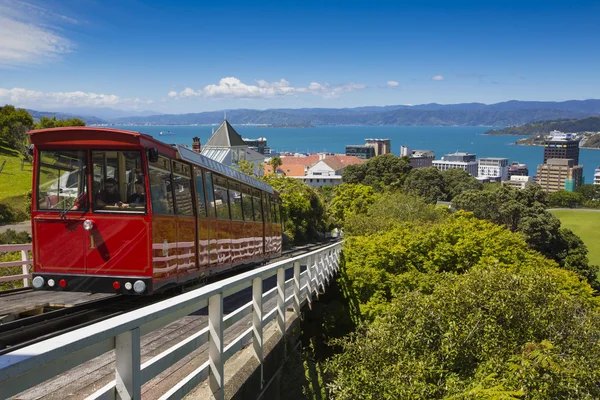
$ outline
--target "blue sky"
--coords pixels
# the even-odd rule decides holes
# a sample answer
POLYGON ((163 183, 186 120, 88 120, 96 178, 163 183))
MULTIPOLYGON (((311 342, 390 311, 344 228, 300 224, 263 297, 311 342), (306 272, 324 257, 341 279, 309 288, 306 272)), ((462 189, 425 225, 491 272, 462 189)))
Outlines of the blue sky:
POLYGON ((198 1, 143 2, 127 0, 107 2, 92 0, 30 1, 0 0, 0 102, 44 110, 107 107, 130 111, 149 110, 168 113, 180 113, 239 108, 351 107, 369 105, 476 102, 491 103, 509 100, 560 100, 600 98, 600 1, 369 1, 304 1, 300 2, 198 1))

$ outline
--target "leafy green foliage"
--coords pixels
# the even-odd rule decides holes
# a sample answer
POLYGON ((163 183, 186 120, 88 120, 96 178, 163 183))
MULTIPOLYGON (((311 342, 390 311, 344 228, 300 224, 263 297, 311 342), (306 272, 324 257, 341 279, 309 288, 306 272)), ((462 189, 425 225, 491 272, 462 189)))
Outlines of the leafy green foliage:
POLYGON ((568 230, 561 229, 560 220, 545 209, 546 197, 536 184, 525 190, 517 190, 506 186, 490 191, 467 191, 457 196, 453 201, 453 206, 457 209, 474 212, 475 217, 488 220, 506 227, 513 232, 521 233, 527 243, 531 248, 556 261, 563 267, 577 272, 589 282, 594 288, 600 288, 600 284, 596 277, 599 268, 589 265, 587 255, 587 250, 583 242, 568 230))
POLYGON ((447 198, 449 201, 465 191, 472 190, 482 190, 483 186, 477 179, 464 170, 454 168, 442 172, 442 174, 445 184, 447 194, 447 198))
POLYGON ((39 122, 35 124, 35 129, 40 129, 53 128, 75 126, 84 126, 87 124, 80 119, 76 118, 68 119, 57 119, 56 116, 50 117, 52 118, 44 117, 40 118, 39 122))
MULTIPOLYGON (((461 275, 447 273, 434 284, 430 293, 416 290, 399 292, 388 305, 381 307, 381 316, 347 339, 337 342, 344 347, 327 365, 327 370, 336 375, 329 387, 332 399, 536 399, 600 398, 600 370, 596 367, 600 361, 600 349, 597 345, 600 329, 600 318, 597 301, 588 285, 579 281, 573 273, 544 265, 525 269, 515 257, 510 267, 499 265, 473 268, 461 275)), ((528 251, 521 245, 516 248, 523 254, 528 251)))
POLYGON ((461 193, 468 190, 481 190, 483 185, 479 182, 467 172, 461 169, 451 169, 441 172, 434 167, 413 169, 409 174, 404 184, 404 188, 405 192, 415 194, 420 196, 430 203, 435 203, 438 201, 449 201, 461 193))
POLYGON ((282 202, 282 215, 284 222, 285 233, 289 236, 290 241, 294 244, 300 244, 313 240, 322 238, 326 229, 325 220, 326 222, 325 208, 321 198, 315 190, 298 179, 277 176, 273 174, 264 178, 266 182, 272 186, 280 195, 282 202))
POLYGON ((548 202, 550 207, 568 208, 575 208, 581 206, 584 200, 583 194, 578 192, 569 192, 564 190, 560 190, 549 194, 548 198, 548 202))
POLYGON ((334 187, 334 195, 331 201, 330 212, 337 226, 343 226, 347 217, 359 214, 366 214, 369 207, 376 200, 377 196, 372 187, 359 184, 344 184, 334 187))
POLYGON ((366 162, 361 164, 347 166, 344 170, 342 175, 344 183, 355 184, 360 184, 372 186, 375 191, 382 192, 385 190, 394 190, 402 188, 405 179, 411 169, 409 161, 406 157, 400 157, 390 154, 384 154, 370 159, 366 162))
POLYGON ((27 151, 28 145, 28 140, 27 133, 33 125, 33 119, 29 113, 23 109, 15 109, 15 107, 11 105, 5 105, 4 107, 0 107, 0 140, 5 142, 11 148, 16 150, 25 157, 28 157, 27 151))

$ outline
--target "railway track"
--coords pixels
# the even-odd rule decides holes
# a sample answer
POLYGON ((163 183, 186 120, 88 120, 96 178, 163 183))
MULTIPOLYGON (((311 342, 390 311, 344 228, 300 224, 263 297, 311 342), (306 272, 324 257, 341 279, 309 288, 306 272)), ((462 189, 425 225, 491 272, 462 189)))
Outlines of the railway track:
MULTIPOLYGON (((37 315, 18 319, 4 323, 0 323, 0 356, 15 350, 55 336, 69 332, 83 327, 151 304, 175 296, 181 292, 172 291, 150 296, 132 296, 118 295, 84 303, 71 307, 63 308, 37 315)), ((331 243, 327 242, 299 247, 284 251, 280 257, 270 260, 269 262, 277 261, 305 253, 331 243)), ((237 269, 226 274, 216 276, 215 279, 185 288, 182 290, 192 290, 209 283, 254 267, 250 266, 241 269, 237 269)), ((23 291, 32 289, 19 289, 23 291)))

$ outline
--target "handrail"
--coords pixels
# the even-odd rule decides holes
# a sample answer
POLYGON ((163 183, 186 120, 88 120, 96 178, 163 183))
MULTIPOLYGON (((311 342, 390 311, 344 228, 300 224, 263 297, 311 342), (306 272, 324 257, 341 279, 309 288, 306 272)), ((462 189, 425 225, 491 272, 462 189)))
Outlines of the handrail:
POLYGON ((0 245, 0 253, 4 253, 17 251, 21 251, 21 261, 0 262, 0 269, 5 267, 22 266, 22 274, 18 275, 4 276, 0 273, 0 282, 5 282, 23 279, 23 287, 29 287, 29 280, 31 279, 31 275, 29 268, 32 264, 32 260, 29 259, 28 252, 32 250, 32 244, 11 244, 9 245, 0 245))
POLYGON ((303 303, 312 301, 312 296, 325 288, 338 269, 338 258, 343 244, 339 242, 306 254, 267 265, 214 283, 167 300, 162 301, 14 351, 0 356, 0 384, 3 396, 10 397, 109 351, 115 350, 115 380, 91 395, 89 399, 106 398, 140 398, 142 385, 202 345, 208 343, 209 360, 173 387, 163 398, 181 398, 208 376, 213 398, 224 399, 224 365, 229 357, 250 341, 262 369, 263 359, 263 331, 268 322, 275 319, 280 333, 285 334, 286 307, 290 304, 298 317, 303 303), (208 305, 208 327, 183 340, 157 356, 141 364, 141 347, 140 340, 142 336, 190 314, 208 305), (223 317, 223 298, 248 287, 252 287, 252 301, 223 317), (252 327, 241 333, 226 348, 223 344, 224 330, 248 314, 252 314, 252 327), (274 275, 278 278, 276 288, 263 294, 263 280, 274 275), (263 301, 273 296, 277 297, 276 307, 263 313, 263 301), (285 271, 293 267, 293 278, 285 282, 285 271), (287 285, 293 287, 293 295, 286 298, 285 291, 287 285), (301 273, 301 262, 307 265, 306 271, 301 273))

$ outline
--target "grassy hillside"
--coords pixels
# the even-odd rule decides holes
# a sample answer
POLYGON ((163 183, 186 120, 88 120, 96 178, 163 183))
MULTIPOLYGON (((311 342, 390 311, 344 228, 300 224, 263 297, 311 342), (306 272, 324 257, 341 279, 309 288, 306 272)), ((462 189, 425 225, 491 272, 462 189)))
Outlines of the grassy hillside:
POLYGON ((600 212, 585 210, 555 210, 551 212, 554 214, 561 220, 562 226, 570 229, 582 239, 588 248, 589 252, 588 256, 591 263, 596 265, 600 265, 600 235, 598 234, 600 231, 600 212))
POLYGON ((26 196, 31 189, 32 181, 32 168, 30 164, 26 163, 23 172, 21 169, 21 164, 22 156, 16 151, 7 147, 4 143, 0 142, 0 166, 6 159, 6 163, 0 174, 0 204, 5 204, 9 206, 17 216, 17 220, 22 220, 26 219, 26 209, 27 205, 26 196))

